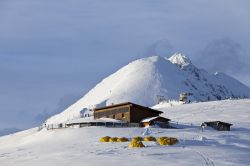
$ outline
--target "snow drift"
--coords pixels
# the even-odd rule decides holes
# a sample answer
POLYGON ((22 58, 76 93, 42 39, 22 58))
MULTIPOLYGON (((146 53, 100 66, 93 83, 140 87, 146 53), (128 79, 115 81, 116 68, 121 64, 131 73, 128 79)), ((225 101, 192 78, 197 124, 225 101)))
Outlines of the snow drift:
POLYGON ((129 101, 148 106, 152 106, 158 103, 157 96, 164 96, 165 100, 173 99, 178 100, 180 93, 189 92, 193 94, 190 99, 193 101, 199 101, 218 100, 230 98, 246 98, 250 97, 250 88, 231 77, 221 73, 210 74, 203 69, 199 69, 193 65, 191 61, 185 56, 181 54, 175 54, 167 59, 167 58, 156 56, 149 57, 137 60, 130 63, 113 74, 103 80, 78 101, 61 113, 51 117, 47 121, 47 123, 60 123, 72 119, 81 117, 84 111, 100 106, 104 106, 129 101))

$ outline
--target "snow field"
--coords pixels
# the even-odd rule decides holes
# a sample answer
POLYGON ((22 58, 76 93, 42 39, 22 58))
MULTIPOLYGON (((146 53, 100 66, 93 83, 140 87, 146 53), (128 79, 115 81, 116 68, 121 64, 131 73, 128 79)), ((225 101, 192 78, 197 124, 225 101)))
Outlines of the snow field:
POLYGON ((250 111, 250 100, 235 100, 231 101, 221 101, 201 103, 189 104, 178 106, 161 108, 164 112, 164 116, 179 122, 187 124, 184 129, 167 129, 151 128, 151 135, 155 137, 165 136, 176 137, 181 141, 173 146, 160 146, 153 142, 143 142, 146 146, 145 148, 133 149, 128 148, 129 142, 119 143, 100 143, 99 139, 104 136, 131 138, 137 136, 142 136, 144 128, 116 128, 94 127, 88 127, 75 129, 71 128, 45 131, 45 130, 38 132, 34 129, 29 130, 8 136, 0 137, 0 160, 1 166, 31 166, 35 165, 39 166, 70 165, 76 166, 85 165, 138 165, 143 163, 145 166, 154 164, 157 165, 171 165, 175 166, 180 165, 233 165, 246 166, 250 164, 250 127, 249 123, 250 111), (212 120, 215 118, 233 123, 232 131, 217 131, 210 129, 206 129, 203 133, 197 125, 205 119, 212 120), (193 122, 193 126, 187 125, 193 122))

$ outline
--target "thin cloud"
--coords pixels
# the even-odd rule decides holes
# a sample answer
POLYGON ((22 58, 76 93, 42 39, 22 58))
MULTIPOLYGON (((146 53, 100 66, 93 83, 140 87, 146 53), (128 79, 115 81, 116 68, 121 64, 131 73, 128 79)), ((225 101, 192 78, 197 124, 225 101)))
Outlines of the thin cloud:
POLYGON ((44 122, 46 120, 53 115, 57 114, 63 111, 79 99, 82 95, 83 94, 66 94, 60 98, 57 104, 56 110, 55 108, 53 111, 49 111, 48 109, 44 109, 43 111, 36 115, 34 120, 39 124, 44 122))
POLYGON ((161 39, 156 41, 146 48, 146 50, 144 54, 146 56, 150 56, 154 55, 161 56, 168 56, 174 53, 174 48, 170 42, 166 39, 161 39))
POLYGON ((204 68, 209 71, 211 72, 215 72, 217 71, 226 73, 236 75, 243 72, 249 71, 250 67, 249 66, 243 59, 244 59, 244 54, 243 56, 241 45, 237 42, 229 38, 222 38, 224 39, 220 39, 212 41, 205 46, 205 48, 200 51, 199 54, 198 58, 196 60, 196 64, 200 67, 204 68))

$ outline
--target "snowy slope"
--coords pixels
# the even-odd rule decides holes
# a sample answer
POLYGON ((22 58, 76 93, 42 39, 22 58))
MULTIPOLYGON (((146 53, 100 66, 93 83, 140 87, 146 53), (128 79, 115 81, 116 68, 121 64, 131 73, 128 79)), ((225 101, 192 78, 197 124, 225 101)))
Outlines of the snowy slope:
POLYGON ((210 74, 203 70, 196 68, 188 58, 181 54, 175 54, 168 59, 163 57, 156 56, 140 59, 130 63, 113 74, 103 80, 78 101, 61 113, 52 117, 47 120, 47 123, 59 123, 64 122, 70 119, 79 118, 82 110, 90 109, 99 106, 105 106, 114 103, 127 102, 129 101, 148 106, 151 106, 157 104, 157 95, 164 96, 165 100, 174 99, 178 100, 180 92, 189 92, 194 93, 190 100, 197 101, 202 101, 223 99, 230 98, 241 98, 250 97, 250 89, 238 81, 222 73, 210 74))
POLYGON ((185 125, 185 129, 163 129, 151 128, 151 135, 158 137, 161 136, 173 136, 179 139, 180 143, 174 146, 162 147, 154 143, 145 143, 147 147, 140 149, 127 149, 128 143, 98 143, 99 138, 106 135, 119 137, 123 136, 131 138, 142 134, 144 129, 142 128, 116 128, 94 127, 88 127, 76 129, 72 128, 46 131, 45 129, 39 132, 35 129, 36 128, 0 138, 0 160, 1 166, 45 166, 52 166, 56 165, 65 166, 92 165, 90 166, 105 165, 113 166, 116 165, 142 165, 147 166, 156 165, 163 166, 167 165, 176 166, 186 166, 201 165, 212 166, 216 165, 223 166, 233 165, 242 166, 246 166, 250 165, 250 124, 249 120, 250 116, 250 99, 243 100, 231 100, 208 102, 189 104, 171 107, 167 107, 162 104, 154 107, 164 111, 164 116, 185 125), (233 123, 232 131, 218 131, 207 129, 202 133, 197 125, 206 120, 221 120, 233 123))

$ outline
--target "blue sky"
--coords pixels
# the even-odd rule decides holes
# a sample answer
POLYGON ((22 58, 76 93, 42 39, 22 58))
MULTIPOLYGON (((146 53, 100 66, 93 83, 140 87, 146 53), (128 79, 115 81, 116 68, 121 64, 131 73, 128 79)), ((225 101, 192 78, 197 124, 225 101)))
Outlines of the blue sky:
POLYGON ((71 0, 0 0, 0 102, 1 108, 0 129, 9 127, 28 128, 41 123, 45 117, 60 111, 82 96, 98 82, 124 65, 133 60, 143 57, 153 55, 168 56, 175 52, 180 52, 185 54, 198 66, 206 69, 211 72, 220 71, 230 74, 250 86, 250 79, 249 75, 250 67, 250 1, 246 0, 229 1, 225 0, 216 1, 212 0, 171 1, 167 0, 128 0, 124 1, 118 0, 71 0))

